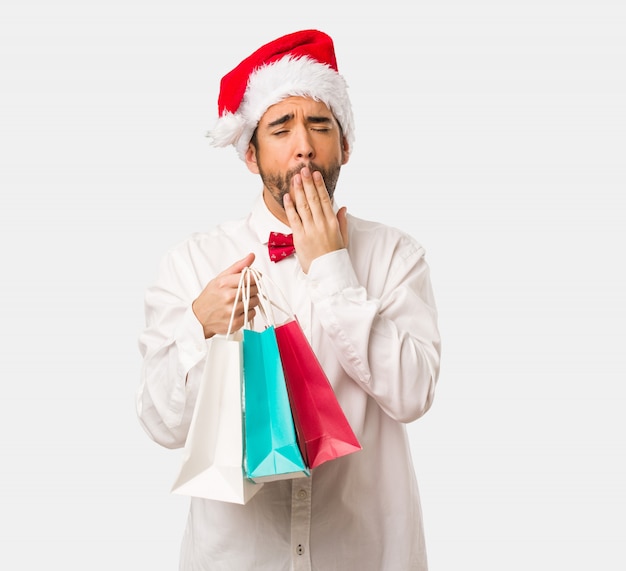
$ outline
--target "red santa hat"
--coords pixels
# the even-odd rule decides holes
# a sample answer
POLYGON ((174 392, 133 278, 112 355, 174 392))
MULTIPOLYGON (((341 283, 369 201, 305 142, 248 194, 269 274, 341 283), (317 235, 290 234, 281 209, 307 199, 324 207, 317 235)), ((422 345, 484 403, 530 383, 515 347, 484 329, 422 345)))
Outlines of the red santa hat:
POLYGON ((253 134, 261 117, 270 106, 289 96, 306 96, 325 103, 336 117, 349 144, 354 142, 354 125, 351 105, 347 91, 347 84, 338 71, 333 42, 330 36, 317 30, 304 30, 283 36, 261 47, 222 78, 218 100, 218 118, 213 128, 208 134, 214 146, 234 145, 239 155, 243 159, 253 134))

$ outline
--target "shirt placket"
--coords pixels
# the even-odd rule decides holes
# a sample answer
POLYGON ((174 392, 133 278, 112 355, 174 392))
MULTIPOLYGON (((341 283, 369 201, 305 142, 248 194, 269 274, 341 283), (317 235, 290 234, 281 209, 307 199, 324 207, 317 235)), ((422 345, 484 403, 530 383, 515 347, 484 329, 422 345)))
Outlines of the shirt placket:
POLYGON ((311 571, 310 542, 312 477, 293 479, 292 484, 291 535, 292 557, 292 567, 293 571, 311 571))

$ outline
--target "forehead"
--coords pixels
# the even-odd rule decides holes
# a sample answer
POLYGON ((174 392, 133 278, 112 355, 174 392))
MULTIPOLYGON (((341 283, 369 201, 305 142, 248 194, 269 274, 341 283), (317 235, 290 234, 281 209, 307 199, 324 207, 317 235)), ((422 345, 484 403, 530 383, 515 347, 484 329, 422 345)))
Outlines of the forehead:
POLYGON ((297 96, 290 96, 273 105, 268 108, 260 119, 259 123, 268 123, 280 117, 291 114, 296 115, 300 114, 304 116, 328 117, 332 119, 332 113, 326 104, 320 101, 315 100, 309 97, 297 96))

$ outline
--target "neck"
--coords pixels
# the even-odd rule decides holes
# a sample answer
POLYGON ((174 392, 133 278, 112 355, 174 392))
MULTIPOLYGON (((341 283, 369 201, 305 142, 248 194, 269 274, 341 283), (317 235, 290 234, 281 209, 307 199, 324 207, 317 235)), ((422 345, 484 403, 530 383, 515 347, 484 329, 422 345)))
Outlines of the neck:
POLYGON ((269 211, 280 221, 289 227, 289 223, 284 209, 265 186, 263 189, 263 198, 266 205, 269 211))

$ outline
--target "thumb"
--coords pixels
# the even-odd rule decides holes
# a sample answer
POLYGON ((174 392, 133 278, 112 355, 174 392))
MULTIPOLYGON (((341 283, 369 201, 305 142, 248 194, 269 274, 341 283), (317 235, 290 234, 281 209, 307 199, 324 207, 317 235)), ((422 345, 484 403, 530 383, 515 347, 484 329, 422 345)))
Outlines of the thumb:
POLYGON ((239 260, 224 270, 218 275, 222 276, 223 275, 236 274, 240 273, 243 269, 251 265, 255 258, 255 253, 250 253, 243 258, 239 260))
POLYGON ((348 228, 347 211, 347 207, 344 206, 339 209, 337 213, 337 218, 339 223, 340 233, 341 233, 344 245, 346 248, 348 245, 348 241, 349 235, 348 228))

